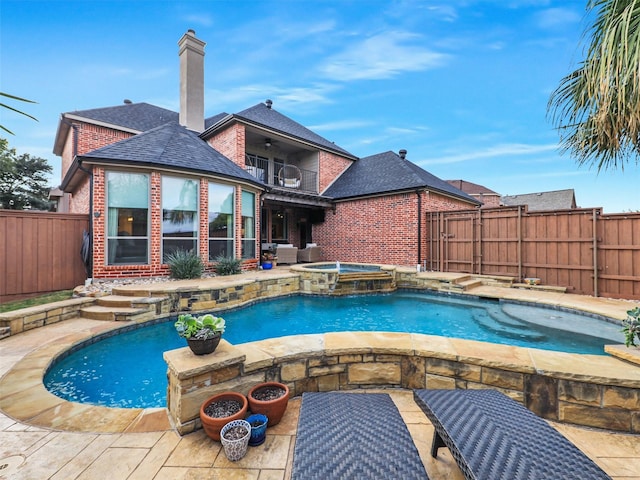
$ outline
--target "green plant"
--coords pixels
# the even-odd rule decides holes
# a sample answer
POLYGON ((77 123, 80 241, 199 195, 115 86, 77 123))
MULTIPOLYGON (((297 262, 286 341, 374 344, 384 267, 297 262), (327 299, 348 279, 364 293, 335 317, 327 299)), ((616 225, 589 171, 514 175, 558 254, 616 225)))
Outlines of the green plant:
POLYGON ((217 264, 215 268, 217 273, 222 276, 237 274, 241 273, 241 260, 236 258, 230 257, 219 256, 215 260, 217 264))
POLYGON ((195 317, 190 314, 181 314, 178 318, 174 325, 179 336, 187 339, 191 338, 195 339, 204 340, 212 338, 218 334, 224 333, 225 327, 225 320, 221 317, 217 317, 211 314, 206 314, 199 317, 195 317))
POLYGON ((0 305, 0 313, 13 311, 40 305, 71 299, 73 295, 73 290, 64 290, 50 293, 36 297, 33 297, 26 299, 7 302, 0 305))
POLYGON ((200 257, 192 251, 189 251, 178 249, 167 255, 166 263, 169 265, 171 277, 178 279, 192 279, 201 277, 204 269, 204 265, 200 257))
POLYGON ((627 311, 628 317, 622 321, 624 327, 622 331, 625 335, 625 343, 626 347, 636 346, 635 337, 637 337, 640 341, 640 307, 635 307, 634 309, 627 311))

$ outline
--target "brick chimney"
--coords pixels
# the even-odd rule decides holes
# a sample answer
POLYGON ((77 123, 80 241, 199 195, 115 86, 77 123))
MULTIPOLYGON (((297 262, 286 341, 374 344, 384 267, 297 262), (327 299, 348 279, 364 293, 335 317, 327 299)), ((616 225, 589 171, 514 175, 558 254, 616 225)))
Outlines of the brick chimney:
POLYGON ((180 102, 179 123, 189 129, 198 132, 204 131, 204 48, 206 43, 196 38, 194 30, 189 29, 178 42, 179 47, 180 69, 180 102))

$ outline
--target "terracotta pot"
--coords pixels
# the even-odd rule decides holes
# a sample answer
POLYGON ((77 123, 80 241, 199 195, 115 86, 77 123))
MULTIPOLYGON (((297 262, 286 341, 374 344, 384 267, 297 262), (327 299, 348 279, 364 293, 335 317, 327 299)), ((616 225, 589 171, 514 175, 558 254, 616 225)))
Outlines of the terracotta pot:
POLYGON ((208 354, 214 352, 218 345, 221 339, 221 333, 218 333, 212 338, 204 340, 190 338, 186 339, 189 347, 195 355, 201 355, 208 354))
POLYGON ((200 412, 200 417, 203 428, 208 436, 214 440, 220 441, 220 431, 226 424, 234 420, 239 420, 244 419, 248 408, 248 402, 245 396, 236 392, 225 392, 213 396, 208 399, 201 405, 200 412), (230 416, 217 418, 205 414, 205 408, 209 406, 212 403, 219 400, 237 400, 242 406, 240 411, 230 416))
POLYGON ((268 426, 270 427, 278 424, 287 408, 290 394, 289 388, 284 384, 276 382, 267 382, 258 384, 249 391, 248 396, 249 408, 251 412, 265 415, 268 419, 268 426), (269 400, 265 401, 259 400, 253 397, 253 394, 259 390, 266 387, 277 387, 285 391, 284 395, 274 400, 269 400))

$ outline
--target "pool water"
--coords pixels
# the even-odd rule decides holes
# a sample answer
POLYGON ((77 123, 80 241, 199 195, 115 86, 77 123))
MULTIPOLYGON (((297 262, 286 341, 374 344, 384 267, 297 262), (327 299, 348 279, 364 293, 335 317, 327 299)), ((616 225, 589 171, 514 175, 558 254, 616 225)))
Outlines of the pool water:
MULTIPOLYGON (((603 345, 620 342, 620 328, 618 324, 560 310, 486 300, 479 300, 406 291, 399 291, 391 294, 332 297, 293 296, 261 302, 248 307, 216 313, 225 318, 228 327, 222 338, 236 344, 289 335, 346 331, 383 331, 420 333, 584 354, 604 354, 603 345)), ((164 351, 187 346, 185 340, 178 336, 173 326, 174 317, 169 320, 108 337, 73 352, 55 364, 45 375, 45 386, 53 393, 67 400, 116 407, 166 407, 167 367, 162 355, 164 351)))

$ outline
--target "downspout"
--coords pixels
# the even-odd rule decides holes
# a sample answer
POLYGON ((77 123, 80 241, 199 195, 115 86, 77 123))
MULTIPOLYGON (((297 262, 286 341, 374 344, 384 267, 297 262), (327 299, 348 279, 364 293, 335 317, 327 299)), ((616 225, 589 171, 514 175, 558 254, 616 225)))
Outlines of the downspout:
MULTIPOLYGON (((78 160, 78 169, 88 175, 90 183, 89 202, 89 236, 90 242, 89 249, 91 253, 89 258, 88 273, 88 278, 93 278, 93 220, 94 216, 93 209, 93 186, 94 180, 92 171, 82 166, 82 161, 78 160)), ((70 123, 73 130, 73 153, 74 159, 77 159, 78 147, 78 124, 70 123)))
POLYGON ((417 234, 418 247, 417 254, 418 259, 417 264, 420 265, 422 257, 421 240, 422 218, 422 206, 421 191, 416 189, 417 201, 417 213, 418 217, 417 234))

